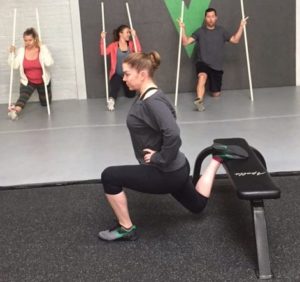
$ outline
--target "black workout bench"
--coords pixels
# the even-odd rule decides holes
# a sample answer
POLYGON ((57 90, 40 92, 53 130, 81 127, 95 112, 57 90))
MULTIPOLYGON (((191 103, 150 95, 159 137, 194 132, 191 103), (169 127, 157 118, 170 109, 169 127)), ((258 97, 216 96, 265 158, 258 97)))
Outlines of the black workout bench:
MULTIPOLYGON (((280 191, 273 182, 266 168, 266 163, 261 153, 247 143, 245 139, 239 138, 231 138, 229 139, 215 139, 214 142, 226 145, 237 145, 243 148, 248 152, 249 156, 246 160, 227 160, 222 163, 231 181, 237 192, 238 198, 245 200, 249 200, 251 204, 251 209, 253 217, 255 238, 256 238, 257 259, 258 265, 258 278, 263 279, 272 279, 272 274, 270 264, 269 249, 267 233, 267 228, 264 207, 264 199, 275 199, 280 198, 280 191)), ((212 147, 208 147, 199 153, 195 163, 193 177, 193 184, 197 183, 200 175, 202 163, 208 155, 212 154, 213 150, 212 147)))

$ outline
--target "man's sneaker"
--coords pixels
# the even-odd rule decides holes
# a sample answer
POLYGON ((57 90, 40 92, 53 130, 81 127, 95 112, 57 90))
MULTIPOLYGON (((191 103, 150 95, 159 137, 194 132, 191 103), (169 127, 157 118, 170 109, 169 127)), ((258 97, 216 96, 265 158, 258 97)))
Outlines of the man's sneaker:
POLYGON ((212 147, 213 149, 213 155, 214 157, 218 157, 223 160, 242 159, 247 159, 249 155, 248 154, 246 150, 241 147, 237 145, 226 145, 218 143, 214 143, 212 147))
POLYGON ((194 104, 196 107, 197 111, 200 111, 201 112, 205 110, 204 103, 203 104, 203 99, 201 98, 197 98, 194 100, 194 104))
POLYGON ((12 121, 18 120, 18 114, 16 110, 12 109, 10 109, 8 113, 8 117, 12 120, 14 120, 12 121))
POLYGON ((115 102, 114 98, 110 97, 107 103, 107 107, 109 111, 114 111, 115 109, 115 102))
POLYGON ((103 231, 99 232, 98 237, 103 240, 108 241, 114 241, 121 240, 130 241, 134 241, 138 239, 138 237, 136 231, 136 226, 134 225, 129 229, 125 229, 124 227, 119 224, 118 225, 108 230, 103 231))

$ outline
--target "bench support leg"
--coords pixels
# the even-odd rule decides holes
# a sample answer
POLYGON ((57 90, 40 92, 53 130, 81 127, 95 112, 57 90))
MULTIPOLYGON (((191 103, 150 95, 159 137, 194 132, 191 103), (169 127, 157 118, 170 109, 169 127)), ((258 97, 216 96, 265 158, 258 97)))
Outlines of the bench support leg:
POLYGON ((271 279, 272 277, 271 269, 270 265, 269 248, 267 233, 267 227, 265 218, 264 205, 263 201, 252 201, 251 204, 252 211, 254 223, 254 227, 256 242, 257 253, 258 267, 258 279, 271 279))

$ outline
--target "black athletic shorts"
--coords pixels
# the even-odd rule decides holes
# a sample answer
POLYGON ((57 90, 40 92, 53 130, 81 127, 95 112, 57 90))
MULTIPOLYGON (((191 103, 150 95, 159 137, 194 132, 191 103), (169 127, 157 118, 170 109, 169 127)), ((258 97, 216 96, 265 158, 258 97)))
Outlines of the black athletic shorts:
POLYGON ((206 73, 208 77, 209 83, 209 90, 212 92, 219 92, 221 91, 222 81, 223 71, 215 70, 211 68, 206 64, 203 62, 197 62, 196 65, 196 72, 197 76, 199 73, 206 73))

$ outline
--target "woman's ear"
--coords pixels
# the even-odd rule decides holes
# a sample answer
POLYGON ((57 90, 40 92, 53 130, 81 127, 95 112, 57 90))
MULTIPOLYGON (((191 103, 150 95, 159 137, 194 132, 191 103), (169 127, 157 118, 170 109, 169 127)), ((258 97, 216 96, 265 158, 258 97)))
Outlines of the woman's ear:
POLYGON ((141 70, 139 73, 141 78, 144 80, 145 79, 148 77, 148 72, 145 70, 141 70))

